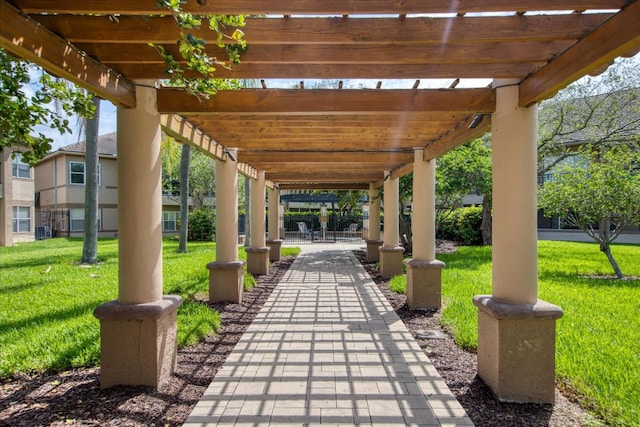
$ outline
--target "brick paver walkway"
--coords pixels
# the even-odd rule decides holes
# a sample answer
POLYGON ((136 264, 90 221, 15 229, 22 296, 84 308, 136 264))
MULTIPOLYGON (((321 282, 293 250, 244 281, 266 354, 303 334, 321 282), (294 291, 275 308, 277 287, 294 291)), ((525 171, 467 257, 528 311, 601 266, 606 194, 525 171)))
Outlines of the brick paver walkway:
POLYGON ((436 370, 351 251, 358 246, 334 245, 308 245, 301 253, 239 342, 191 414, 185 426, 226 425, 397 425, 436 426, 473 425, 436 370))

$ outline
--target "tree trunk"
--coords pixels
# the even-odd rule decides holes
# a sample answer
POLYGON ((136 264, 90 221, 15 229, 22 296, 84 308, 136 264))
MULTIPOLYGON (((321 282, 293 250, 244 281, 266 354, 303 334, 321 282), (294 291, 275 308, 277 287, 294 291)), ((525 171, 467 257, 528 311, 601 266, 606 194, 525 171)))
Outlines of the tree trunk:
POLYGON ((98 222, 98 190, 99 170, 98 163, 99 159, 98 146, 100 99, 93 95, 92 101, 96 108, 93 118, 87 119, 86 125, 85 172, 85 198, 84 221, 84 237, 81 263, 95 264, 97 261, 97 244, 98 222))
POLYGON ((411 227, 407 221, 404 215, 404 205, 401 201, 400 205, 399 218, 400 237, 402 244, 405 249, 405 255, 412 254, 412 232, 411 227))
POLYGON ((610 230, 611 222, 608 217, 599 221, 599 230, 600 246, 600 250, 605 253, 618 279, 623 279, 624 276, 620 269, 611 252, 610 246, 611 236, 610 230))
POLYGON ((487 246, 492 244, 492 194, 489 192, 483 196, 482 214, 481 231, 483 245, 487 245, 487 246))
POLYGON ((245 218, 244 225, 245 231, 244 246, 249 247, 250 245, 251 231, 250 227, 251 213, 250 201, 251 197, 251 191, 250 178, 245 177, 245 198, 244 202, 245 206, 245 218))
POLYGON ((189 198, 189 172, 191 147, 187 144, 183 144, 181 149, 180 170, 180 223, 179 244, 177 252, 182 253, 187 253, 188 224, 188 216, 189 208, 188 204, 189 198))
POLYGON ((618 279, 622 279, 625 277, 624 276, 620 269, 611 252, 610 245, 607 243, 601 243, 600 248, 601 251, 604 252, 608 259, 618 279))

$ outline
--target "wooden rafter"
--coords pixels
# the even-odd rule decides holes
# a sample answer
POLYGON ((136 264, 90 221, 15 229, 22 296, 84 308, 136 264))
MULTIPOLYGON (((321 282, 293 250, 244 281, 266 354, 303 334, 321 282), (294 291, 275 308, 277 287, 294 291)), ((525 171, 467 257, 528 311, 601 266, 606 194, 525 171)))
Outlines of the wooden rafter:
POLYGON ((370 188, 368 183, 321 183, 282 183, 278 184, 278 188, 282 190, 366 190, 370 188))
MULTIPOLYGON (((346 2, 342 0, 280 0, 276 2, 272 0, 210 0, 206 2, 189 2, 184 5, 185 10, 198 14, 278 14, 282 15, 305 14, 317 15, 321 14, 342 15, 371 14, 459 13, 543 10, 564 10, 621 8, 626 4, 625 0, 591 0, 587 1, 571 0, 528 0, 524 1, 496 0, 489 2, 481 0, 470 0, 462 2, 452 2, 448 0, 432 0, 427 2, 422 0, 407 0, 400 2, 390 2, 386 0, 354 0, 346 2)), ((158 10, 155 0, 139 0, 134 2, 123 0, 55 0, 14 0, 15 4, 24 11, 31 13, 86 14, 88 13, 144 15, 157 14, 158 10)))
MULTIPOLYGON (((184 118, 180 116, 172 114, 166 114, 161 116, 161 126, 165 133, 182 143, 188 144, 198 149, 213 158, 224 159, 224 147, 208 135, 184 118)), ((238 163, 238 171, 244 175, 251 178, 257 178, 257 170, 251 166, 245 163, 238 163)))
POLYGON ((477 121, 475 114, 466 120, 460 123, 450 131, 439 138, 429 143, 424 150, 424 160, 430 160, 439 157, 454 148, 481 136, 486 133, 490 126, 490 115, 484 115, 480 116, 480 121, 477 121))
MULTIPOLYGON (((296 45, 384 43, 398 46, 402 44, 427 43, 438 45, 460 42, 472 43, 575 40, 581 37, 612 15, 604 14, 528 16, 514 16, 435 18, 361 18, 357 19, 299 18, 258 18, 248 19, 243 31, 250 46, 275 44, 296 45)), ((153 17, 121 16, 116 23, 105 16, 31 15, 52 31, 73 43, 97 43, 142 44, 150 42, 161 44, 174 44, 179 36, 173 17, 153 17)), ((203 28, 192 33, 206 39, 211 37, 211 31, 203 28)))
POLYGON ((640 46, 640 1, 635 1, 586 36, 580 41, 540 70, 520 84, 520 106, 527 106, 553 96, 559 90, 593 70, 613 61, 616 57, 624 55, 630 51, 636 51, 640 46))
POLYGON ((492 112, 495 108, 495 95, 493 90, 489 88, 473 89, 399 90, 370 91, 354 90, 315 90, 245 89, 238 91, 220 91, 208 100, 195 103, 192 96, 183 91, 172 89, 163 89, 158 91, 158 109, 160 113, 192 114, 245 113, 271 115, 281 113, 292 113, 299 114, 329 112, 333 114, 344 113, 366 114, 370 112, 383 112, 403 114, 409 111, 447 111, 492 112))
POLYGON ((85 88, 100 97, 109 100, 115 104, 134 108, 136 104, 135 86, 123 76, 96 61, 77 49, 30 18, 24 15, 4 1, 0 1, 0 16, 2 16, 2 25, 0 25, 0 46, 15 55, 35 63, 54 75, 62 77, 85 88))

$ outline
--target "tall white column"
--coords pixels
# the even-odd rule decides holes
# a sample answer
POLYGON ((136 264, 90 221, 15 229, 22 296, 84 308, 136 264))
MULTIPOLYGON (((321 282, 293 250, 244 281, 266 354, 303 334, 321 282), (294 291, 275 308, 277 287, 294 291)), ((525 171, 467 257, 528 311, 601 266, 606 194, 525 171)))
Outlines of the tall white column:
POLYGON ((516 81, 495 80, 494 85, 496 92, 496 110, 492 118, 493 208, 493 295, 476 295, 472 301, 478 308, 478 332, 477 367, 479 376, 489 385, 501 401, 553 403, 555 396, 555 321, 563 315, 561 308, 538 299, 537 273, 536 148, 537 125, 536 107, 522 108, 518 106, 519 87, 516 81))
POLYGON ((128 109, 119 107, 117 115, 119 252, 119 284, 118 299, 98 306, 94 311, 94 316, 100 319, 101 389, 117 385, 138 385, 158 387, 168 381, 176 366, 177 309, 182 303, 181 296, 163 295, 162 264, 162 218, 160 126, 160 117, 156 108, 156 90, 151 82, 141 82, 136 88, 136 108, 128 109))
MULTIPOLYGON (((383 277, 390 277, 402 274, 403 270, 402 265, 404 248, 399 245, 399 179, 388 178, 384 182, 384 227, 383 246, 379 248, 380 256, 380 272, 383 277)), ((384 176, 389 174, 388 170, 384 176)))
POLYGON ((414 155, 413 178, 413 209, 412 224, 413 246, 413 260, 430 261, 435 260, 435 174, 436 160, 424 161, 424 149, 414 149, 414 155))
POLYGON ((369 228, 366 242, 367 252, 367 261, 371 263, 380 261, 380 247, 383 243, 380 239, 380 208, 381 202, 378 188, 371 182, 369 185, 369 228))
POLYGON ((216 187, 216 260, 207 264, 206 268, 210 270, 209 281, 209 300, 212 302, 229 301, 238 303, 242 301, 243 289, 244 261, 238 260, 238 208, 237 175, 237 149, 228 148, 224 159, 215 159, 216 187))
POLYGON ((272 241, 280 238, 279 233, 279 191, 275 188, 268 190, 268 219, 269 223, 268 232, 268 239, 272 241))
POLYGON ((259 171, 257 179, 250 179, 251 193, 250 207, 251 211, 251 228, 252 232, 250 238, 252 247, 263 247, 266 245, 265 226, 265 171, 259 171))
POLYGON ((493 210, 493 298, 497 301, 514 304, 534 304, 537 300, 537 208, 536 204, 537 178, 537 110, 535 106, 528 108, 518 108, 519 86, 513 85, 513 81, 497 80, 493 83, 496 88, 496 110, 492 117, 493 210))
POLYGON ((250 179, 250 212, 251 234, 250 238, 251 244, 249 248, 245 248, 247 255, 247 272, 254 274, 268 274, 269 254, 270 248, 266 246, 265 229, 265 171, 259 171, 256 179, 250 179))
POLYGON ((436 260, 435 229, 435 174, 436 160, 424 161, 424 149, 417 147, 414 151, 413 178, 413 193, 412 236, 413 258, 406 261, 407 271, 407 303, 412 308, 438 309, 441 305, 441 273, 445 263, 436 260))
MULTIPOLYGON (((384 182, 384 247, 397 247, 399 243, 399 221, 398 217, 399 213, 399 180, 397 179, 388 178, 384 182)), ((386 171, 384 176, 388 176, 390 172, 386 171)))
POLYGON ((156 109, 156 88, 137 85, 136 91, 137 107, 133 109, 118 107, 117 118, 118 184, 119 269, 119 284, 118 303, 123 304, 134 304, 147 303, 161 300, 163 291, 162 266, 162 203, 161 166, 161 139, 160 116, 156 109))
POLYGON ((268 220, 269 222, 268 239, 266 243, 269 248, 269 261, 275 262, 280 260, 281 256, 281 246, 283 241, 280 238, 280 208, 279 201, 280 197, 278 188, 268 189, 268 220))
POLYGON ((372 182, 369 186, 369 230, 368 239, 377 241, 380 240, 380 202, 379 191, 372 182))
POLYGON ((225 156, 225 160, 215 159, 216 186, 216 262, 232 262, 238 260, 238 221, 237 162, 232 159, 237 159, 237 149, 227 149, 229 154, 225 156))

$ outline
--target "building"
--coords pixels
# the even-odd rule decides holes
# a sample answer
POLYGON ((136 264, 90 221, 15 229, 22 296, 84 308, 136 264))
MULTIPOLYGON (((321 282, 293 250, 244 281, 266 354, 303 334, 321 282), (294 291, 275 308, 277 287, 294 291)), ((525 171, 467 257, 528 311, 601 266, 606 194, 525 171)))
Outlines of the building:
MULTIPOLYGON (((35 181, 36 233, 38 238, 55 237, 82 237, 84 230, 84 208, 86 175, 85 170, 86 141, 82 141, 62 147, 46 156, 35 168, 35 181)), ((98 137, 99 164, 98 169, 98 237, 118 237, 118 201, 116 132, 98 137)), ((174 197, 163 197, 163 233, 171 234, 179 231, 179 201, 174 197)))
POLYGON ((23 162, 19 153, 13 156, 14 150, 7 148, 0 148, 0 246, 11 246, 15 243, 35 241, 34 230, 34 176, 33 169, 27 164, 23 162))

